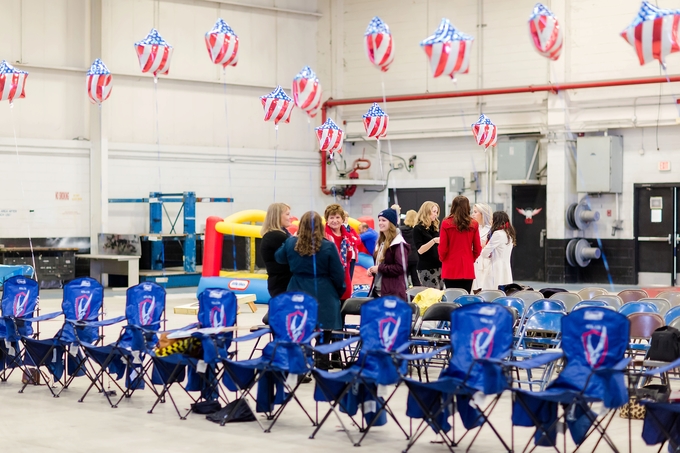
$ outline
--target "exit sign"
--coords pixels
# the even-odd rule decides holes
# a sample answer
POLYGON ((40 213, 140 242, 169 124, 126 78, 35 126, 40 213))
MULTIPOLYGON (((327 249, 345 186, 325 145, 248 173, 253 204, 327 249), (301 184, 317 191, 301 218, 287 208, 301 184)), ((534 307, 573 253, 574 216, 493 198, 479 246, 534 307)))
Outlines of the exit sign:
POLYGON ((670 161, 660 161, 658 164, 658 170, 663 172, 672 170, 671 169, 671 165, 670 161))

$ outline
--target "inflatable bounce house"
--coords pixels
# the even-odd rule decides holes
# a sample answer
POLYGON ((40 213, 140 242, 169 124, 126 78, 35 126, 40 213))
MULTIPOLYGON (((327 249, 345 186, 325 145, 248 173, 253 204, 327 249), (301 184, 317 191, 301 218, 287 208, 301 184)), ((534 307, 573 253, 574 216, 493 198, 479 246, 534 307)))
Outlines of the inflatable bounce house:
MULTIPOLYGON (((265 269, 258 269, 256 264, 258 253, 256 239, 261 238, 260 229, 267 212, 260 210, 248 210, 235 213, 224 219, 215 216, 207 217, 203 249, 204 253, 203 258, 202 276, 198 285, 197 294, 208 288, 226 288, 238 294, 255 294, 257 303, 268 303, 270 297, 267 288, 267 275, 265 269), (222 269, 224 236, 231 237, 244 237, 249 243, 246 259, 246 269, 228 270, 222 269)), ((366 269, 373 265, 373 258, 364 252, 359 254, 354 273, 353 282, 354 290, 367 290, 371 282, 371 278, 366 275, 366 269)), ((369 216, 358 219, 349 218, 349 225, 358 233, 360 223, 364 222, 373 228, 375 222, 369 216)), ((297 220, 294 220, 289 230, 293 235, 297 230, 297 220)))

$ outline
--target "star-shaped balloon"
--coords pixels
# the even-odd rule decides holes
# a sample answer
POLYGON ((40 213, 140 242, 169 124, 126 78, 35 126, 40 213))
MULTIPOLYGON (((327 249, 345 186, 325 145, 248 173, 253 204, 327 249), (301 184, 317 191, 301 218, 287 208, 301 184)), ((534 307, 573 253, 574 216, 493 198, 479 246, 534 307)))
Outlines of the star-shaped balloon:
POLYGON ((273 121, 277 126, 280 121, 287 123, 289 122, 291 113, 294 106, 293 99, 287 95, 281 86, 277 86, 275 90, 268 94, 260 98, 264 109, 265 114, 264 121, 273 121))
POLYGON ((238 37, 233 30, 223 19, 219 18, 212 29, 206 33, 205 38, 206 46, 212 62, 216 64, 221 65, 225 68, 228 66, 236 66, 238 61, 238 54, 239 42, 238 37))
POLYGON ((665 68, 665 56, 680 50, 680 43, 678 39, 677 31, 680 20, 680 10, 671 10, 659 8, 644 0, 636 17, 620 35, 635 49, 641 66, 655 59, 665 68))
POLYGON ((434 77, 438 77, 442 75, 448 75, 453 79, 456 73, 467 73, 469 68, 469 63, 472 43, 474 38, 455 29, 448 19, 443 18, 437 30, 432 35, 421 42, 420 44, 424 49, 430 62, 432 72, 434 77))
POLYGON ((151 72, 155 77, 161 74, 168 74, 171 59, 173 51, 173 47, 168 44, 160 35, 154 27, 149 33, 146 38, 135 43, 135 47, 142 72, 144 73, 151 72))
POLYGON ((376 15, 369 23, 364 35, 365 47, 369 61, 376 66, 383 72, 387 71, 394 58, 394 44, 392 36, 388 26, 376 15))
POLYGON ((482 113, 476 123, 472 124, 472 131, 478 145, 484 146, 485 150, 492 146, 495 146, 497 142, 497 129, 494 123, 486 116, 482 113))
POLYGON ((25 98, 24 85, 29 72, 18 70, 6 61, 2 60, 0 63, 0 101, 9 100, 10 104, 12 104, 13 100, 19 98, 25 98))
POLYGON ((373 103, 366 114, 363 115, 363 123, 368 137, 379 139, 386 136, 389 117, 380 107, 377 103, 373 103))
POLYGON ((95 59, 86 75, 87 93, 92 103, 100 104, 108 98, 111 92, 112 86, 112 77, 110 72, 104 63, 99 59, 95 59))
POLYGON ((342 152, 344 132, 340 129, 332 119, 328 118, 322 126, 315 128, 319 142, 320 150, 323 151, 328 152, 332 159, 334 153, 340 153, 342 152))
POLYGON ((321 96, 322 92, 319 80, 314 72, 309 66, 305 66, 293 79, 292 90, 295 105, 302 109, 311 117, 315 117, 321 104, 321 96))
POLYGON ((535 5, 529 20, 529 29, 531 38, 534 45, 539 54, 553 60, 557 60, 561 53, 563 42, 563 31, 559 24, 557 19, 549 9, 540 2, 535 5))

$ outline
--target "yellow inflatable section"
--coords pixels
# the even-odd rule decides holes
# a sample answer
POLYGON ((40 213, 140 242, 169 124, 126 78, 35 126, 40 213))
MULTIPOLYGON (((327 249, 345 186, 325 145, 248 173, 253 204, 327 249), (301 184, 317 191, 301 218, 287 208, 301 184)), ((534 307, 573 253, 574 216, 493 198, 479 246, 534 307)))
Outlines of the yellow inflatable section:
POLYGON ((217 232, 227 235, 233 235, 243 237, 258 238, 262 237, 260 233, 262 223, 264 222, 266 211, 260 210, 245 210, 233 214, 224 219, 222 222, 218 222, 215 227, 217 232), (259 222, 260 225, 254 224, 259 222))
MULTIPOLYGON (((262 237, 260 233, 261 225, 264 221, 266 212, 261 210, 245 210, 233 214, 216 224, 215 228, 217 232, 227 235, 233 235, 243 237, 258 238, 262 237), (259 223, 260 225, 254 224, 259 223)), ((358 233, 360 222, 355 219, 350 217, 348 220, 348 225, 358 233)), ((294 221, 293 224, 298 225, 299 221, 294 221)))

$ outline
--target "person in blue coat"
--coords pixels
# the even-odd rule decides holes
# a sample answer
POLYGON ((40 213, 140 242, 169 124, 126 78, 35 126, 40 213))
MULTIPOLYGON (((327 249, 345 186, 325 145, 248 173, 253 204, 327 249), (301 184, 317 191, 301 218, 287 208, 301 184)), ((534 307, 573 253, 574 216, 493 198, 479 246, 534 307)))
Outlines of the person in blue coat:
POLYGON ((299 223, 298 235, 287 239, 275 254, 276 261, 281 264, 288 264, 292 273, 292 277, 288 285, 288 291, 302 291, 316 298, 319 305, 318 318, 318 324, 323 333, 323 343, 329 343, 331 336, 331 330, 338 330, 342 328, 341 307, 340 297, 345 292, 345 271, 343 267, 335 244, 325 239, 324 226, 320 215, 312 210, 303 215, 299 223))

